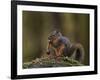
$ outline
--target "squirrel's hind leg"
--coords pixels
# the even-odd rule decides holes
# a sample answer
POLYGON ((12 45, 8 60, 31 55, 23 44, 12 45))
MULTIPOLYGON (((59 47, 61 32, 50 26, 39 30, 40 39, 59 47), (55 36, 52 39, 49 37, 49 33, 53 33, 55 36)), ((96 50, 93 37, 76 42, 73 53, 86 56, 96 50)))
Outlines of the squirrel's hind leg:
POLYGON ((82 45, 78 43, 79 44, 73 44, 71 48, 70 49, 70 54, 72 58, 82 63, 84 59, 84 49, 82 45))

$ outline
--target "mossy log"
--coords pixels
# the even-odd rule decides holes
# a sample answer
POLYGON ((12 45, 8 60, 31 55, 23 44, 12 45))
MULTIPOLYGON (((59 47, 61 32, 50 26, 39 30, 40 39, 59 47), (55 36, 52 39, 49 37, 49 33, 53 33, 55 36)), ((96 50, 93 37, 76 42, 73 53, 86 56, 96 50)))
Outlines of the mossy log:
POLYGON ((80 66, 84 65, 79 62, 71 58, 67 57, 60 57, 59 60, 54 59, 56 58, 51 58, 45 57, 43 58, 38 58, 34 60, 33 60, 30 62, 24 63, 23 66, 24 69, 31 68, 40 68, 53 67, 62 67, 75 66, 80 66))

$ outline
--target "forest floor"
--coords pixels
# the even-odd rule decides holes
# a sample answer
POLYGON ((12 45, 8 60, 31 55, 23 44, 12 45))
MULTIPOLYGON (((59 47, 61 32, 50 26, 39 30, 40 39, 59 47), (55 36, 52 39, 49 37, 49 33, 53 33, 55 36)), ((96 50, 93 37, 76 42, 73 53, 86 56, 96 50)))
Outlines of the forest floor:
POLYGON ((36 59, 29 62, 24 63, 23 66, 24 69, 31 68, 40 68, 53 67, 62 67, 75 66, 82 66, 84 65, 79 62, 71 58, 67 57, 59 57, 59 60, 57 60, 54 58, 42 57, 44 58, 36 58, 36 59))

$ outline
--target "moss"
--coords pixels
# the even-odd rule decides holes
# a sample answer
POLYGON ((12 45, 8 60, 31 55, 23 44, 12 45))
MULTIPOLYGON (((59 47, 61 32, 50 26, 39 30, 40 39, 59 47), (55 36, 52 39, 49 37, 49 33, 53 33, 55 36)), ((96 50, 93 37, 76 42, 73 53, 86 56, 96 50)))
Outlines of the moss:
POLYGON ((61 67, 74 66, 80 66, 84 65, 79 62, 73 59, 66 57, 60 57, 59 60, 57 60, 54 58, 49 58, 45 57, 43 58, 38 58, 34 60, 33 60, 30 62, 24 63, 23 66, 24 69, 31 68, 39 68, 52 67, 61 67))

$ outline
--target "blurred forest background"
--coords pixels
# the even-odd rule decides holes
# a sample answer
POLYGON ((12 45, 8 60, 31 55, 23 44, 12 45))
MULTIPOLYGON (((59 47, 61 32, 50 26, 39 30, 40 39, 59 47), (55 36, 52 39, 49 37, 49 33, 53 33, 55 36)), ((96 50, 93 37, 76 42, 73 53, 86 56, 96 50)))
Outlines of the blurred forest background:
POLYGON ((48 35, 54 30, 59 30, 62 34, 70 39, 72 43, 81 43, 83 46, 85 50, 85 56, 84 63, 85 65, 89 65, 89 14, 85 14, 79 13, 81 14, 71 13, 64 13, 48 12, 44 12, 28 11, 23 11, 22 16, 23 14, 23 63, 26 62, 32 61, 32 60, 40 57, 44 54, 46 54, 47 43, 48 35))

